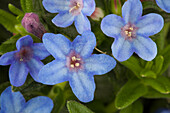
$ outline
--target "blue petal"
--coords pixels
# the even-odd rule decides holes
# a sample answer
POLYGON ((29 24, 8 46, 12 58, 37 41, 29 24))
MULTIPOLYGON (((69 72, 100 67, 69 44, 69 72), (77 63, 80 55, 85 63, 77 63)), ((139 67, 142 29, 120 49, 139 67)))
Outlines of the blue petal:
POLYGON ((134 40, 133 45, 135 53, 139 55, 138 56, 147 61, 149 61, 153 60, 156 56, 157 52, 157 48, 155 42, 153 42, 150 38, 146 37, 141 37, 143 36, 138 35, 136 39, 134 40))
POLYGON ((111 46, 113 56, 119 61, 124 61, 130 58, 130 57, 133 53, 132 45, 131 41, 126 40, 122 37, 119 37, 118 39, 117 37, 112 45, 112 48, 111 46))
POLYGON ((83 14, 88 15, 86 16, 90 16, 95 10, 95 7, 96 5, 94 0, 84 0, 83 3, 84 1, 83 5, 83 9, 82 10, 83 14))
POLYGON ((94 48, 95 48, 96 44, 96 39, 94 33, 90 32, 85 32, 81 35, 83 36, 78 36, 74 39, 73 43, 73 47, 75 51, 81 55, 81 57, 85 58, 89 57, 92 53, 94 48))
POLYGON ((60 34, 46 33, 43 35, 43 42, 46 48, 53 56, 53 57, 61 59, 66 59, 66 56, 70 51, 71 46, 71 42, 64 36, 60 34))
POLYGON ((84 102, 88 102, 92 101, 94 97, 95 87, 94 77, 92 76, 90 76, 83 72, 79 72, 77 73, 73 73, 71 80, 69 82, 73 92, 80 101, 84 102))
POLYGON ((64 28, 69 26, 73 23, 75 16, 72 15, 72 14, 68 12, 63 12, 65 13, 60 13, 55 16, 52 20, 52 21, 56 26, 60 27, 64 27, 64 28))
POLYGON ((88 72, 89 73, 93 75, 101 75, 106 73, 110 71, 116 66, 116 62, 113 58, 108 55, 102 54, 96 55, 98 54, 93 54, 93 55, 89 57, 89 58, 85 60, 85 65, 84 63, 85 68, 88 72))
POLYGON ((27 66, 29 70, 30 74, 33 78, 36 82, 37 81, 37 77, 40 70, 44 65, 41 61, 36 59, 37 58, 31 58, 33 59, 29 59, 31 60, 27 62, 27 66))
POLYGON ((164 21, 161 15, 156 14, 152 13, 150 14, 148 14, 142 17, 141 18, 137 23, 136 25, 138 28, 138 29, 137 33, 142 35, 147 36, 153 35, 159 32, 160 32, 164 25, 164 21))
POLYGON ((20 92, 12 92, 12 91, 11 87, 6 88, 2 93, 1 96, 1 112, 4 113, 19 113, 19 111, 23 108, 25 104, 25 100, 23 96, 20 92))
POLYGON ((77 16, 76 15, 75 22, 75 26, 79 34, 80 33, 81 34, 86 31, 91 31, 91 27, 90 22, 86 16, 85 17, 82 13, 80 14, 77 16))
POLYGON ((51 113, 52 109, 54 105, 53 106, 53 102, 50 98, 43 96, 39 96, 34 98, 33 98, 27 102, 23 109, 22 109, 20 113, 51 113))
POLYGON ((156 0, 157 5, 166 12, 169 13, 170 13, 170 0, 156 0))
POLYGON ((25 36, 21 38, 16 42, 16 46, 19 51, 21 47, 24 46, 29 46, 33 45, 33 41, 31 37, 32 36, 26 35, 28 36, 25 36))
POLYGON ((66 61, 62 60, 64 61, 59 60, 55 60, 45 65, 40 71, 38 77, 38 82, 40 82, 44 84, 52 85, 66 81, 70 80, 69 79, 67 66, 66 68, 66 61))
POLYGON ((121 27, 125 26, 124 25, 124 22, 122 18, 119 16, 113 14, 109 14, 111 15, 106 15, 108 16, 104 17, 101 23, 101 30, 108 36, 116 38, 119 34, 120 36, 121 31, 121 27))
POLYGON ((14 60, 15 62, 14 54, 17 52, 15 51, 11 51, 13 52, 8 52, 4 54, 0 57, 0 65, 8 65, 12 63, 14 60))
POLYGON ((122 7, 122 15, 126 23, 130 22, 131 23, 133 24, 134 23, 142 16, 142 9, 143 11, 142 5, 140 1, 141 0, 129 0, 127 1, 126 1, 122 7))
POLYGON ((66 11, 70 9, 69 4, 70 4, 69 0, 43 0, 42 2, 44 7, 48 12, 53 13, 57 13, 62 11, 66 11))
POLYGON ((18 87, 24 84, 25 81, 28 74, 28 70, 29 71, 25 64, 26 63, 22 63, 15 61, 17 62, 12 63, 9 70, 9 75, 10 81, 12 85, 18 87))
POLYGON ((44 59, 51 54, 46 50, 46 49, 43 43, 33 43, 35 44, 31 47, 33 50, 34 57, 38 58, 39 60, 43 60, 44 59))

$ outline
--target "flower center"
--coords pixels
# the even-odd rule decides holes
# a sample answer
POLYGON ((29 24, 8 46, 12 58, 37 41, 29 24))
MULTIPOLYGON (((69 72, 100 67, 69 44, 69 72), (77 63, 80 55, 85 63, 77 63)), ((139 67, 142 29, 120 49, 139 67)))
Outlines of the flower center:
POLYGON ((69 6, 70 8, 69 13, 73 13, 71 14, 74 15, 74 16, 79 15, 83 7, 83 1, 81 0, 70 0, 70 5, 69 6))
POLYGON ((123 27, 121 29, 121 34, 125 39, 125 40, 129 39, 127 40, 131 40, 135 38, 136 38, 136 32, 138 28, 133 24, 129 23, 127 24, 123 27))
POLYGON ((15 53, 15 57, 18 61, 23 62, 25 62, 31 59, 33 55, 32 49, 29 47, 22 47, 19 52, 15 53))
POLYGON ((80 55, 77 54, 73 51, 71 51, 69 55, 68 57, 67 55, 67 64, 66 64, 69 69, 69 70, 73 71, 71 70, 77 71, 83 68, 82 63, 83 65, 82 57, 81 59, 80 55))

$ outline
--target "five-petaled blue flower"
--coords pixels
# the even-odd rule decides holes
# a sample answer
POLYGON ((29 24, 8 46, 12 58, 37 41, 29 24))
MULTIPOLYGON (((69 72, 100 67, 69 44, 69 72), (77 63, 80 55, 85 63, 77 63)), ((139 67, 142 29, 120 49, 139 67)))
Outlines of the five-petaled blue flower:
POLYGON ((53 102, 50 98, 43 96, 39 96, 32 99, 27 102, 25 100, 23 96, 20 92, 12 92, 12 91, 11 87, 9 87, 5 89, 2 93, 0 99, 0 113, 50 113, 52 110, 53 106, 53 102))
POLYGON ((170 13, 170 0, 156 0, 157 5, 166 12, 169 13, 170 13))
POLYGON ((124 61, 128 59, 135 52, 140 57, 145 60, 150 61, 155 58, 155 57, 157 53, 157 48, 155 42, 154 42, 148 37, 155 34, 159 32, 163 27, 164 23, 163 19, 160 15, 153 13, 142 16, 142 5, 140 1, 141 0, 129 0, 127 1, 126 1, 122 8, 122 13, 123 19, 119 16, 113 14, 107 15, 109 16, 104 17, 101 23, 101 28, 104 33, 108 36, 113 37, 115 38, 114 42, 112 45, 112 53, 115 58, 120 61, 124 61))
POLYGON ((93 100, 94 96, 95 86, 94 78, 93 75, 100 75, 104 74, 108 72, 114 68, 116 64, 116 62, 113 58, 108 55, 102 54, 92 54, 94 48, 95 48, 96 44, 96 40, 95 35, 91 32, 84 32, 82 36, 78 36, 73 40, 75 41, 71 42, 64 36, 60 34, 45 33, 43 37, 43 42, 46 48, 52 55, 55 59, 55 60, 49 63, 42 68, 39 73, 38 77, 38 81, 42 82, 44 84, 52 85, 60 83, 68 80, 73 92, 81 102, 88 102, 93 100))
POLYGON ((43 66, 44 65, 40 60, 44 59, 45 58, 50 55, 44 46, 43 43, 33 43, 33 42, 32 38, 28 35, 19 39, 16 43, 17 50, 16 51, 8 52, 1 56, 0 59, 0 65, 7 65, 11 64, 9 71, 9 78, 12 85, 17 87, 23 85, 27 77, 28 73, 29 71, 30 73, 30 75, 35 79, 33 80, 37 80, 37 78, 39 71, 43 66))
POLYGON ((78 32, 78 33, 82 34, 84 31, 91 30, 91 27, 90 22, 86 16, 90 16, 95 10, 95 1, 93 0, 43 0, 43 5, 45 8, 45 9, 51 13, 60 13, 52 19, 52 21, 56 26, 61 27, 65 27, 63 28, 70 26, 75 20, 75 26, 78 32))

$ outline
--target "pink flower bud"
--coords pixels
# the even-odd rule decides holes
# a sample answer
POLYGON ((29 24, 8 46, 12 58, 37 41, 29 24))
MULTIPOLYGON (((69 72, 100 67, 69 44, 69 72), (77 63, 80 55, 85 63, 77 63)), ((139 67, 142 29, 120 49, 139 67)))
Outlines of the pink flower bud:
POLYGON ((101 8, 97 7, 96 6, 95 10, 90 17, 94 20, 95 20, 99 21, 101 17, 102 19, 104 16, 103 10, 101 8))
POLYGON ((39 18, 37 14, 33 13, 26 13, 22 20, 22 24, 23 26, 28 32, 33 34, 41 39, 43 35, 46 31, 43 25, 39 20, 39 18))

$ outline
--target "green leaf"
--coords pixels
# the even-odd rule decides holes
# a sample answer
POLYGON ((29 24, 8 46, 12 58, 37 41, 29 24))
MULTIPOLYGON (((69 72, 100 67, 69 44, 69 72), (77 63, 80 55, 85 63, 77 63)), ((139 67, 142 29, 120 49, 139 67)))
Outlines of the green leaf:
POLYGON ((17 8, 13 5, 12 4, 8 4, 8 7, 11 12, 17 15, 23 15, 24 14, 21 10, 17 8))
POLYGON ((10 87, 10 82, 5 82, 1 84, 0 85, 0 95, 9 85, 10 87))
POLYGON ((17 33, 17 32, 14 27, 17 23, 18 25, 18 21, 17 21, 15 16, 1 9, 0 10, 0 16, 1 14, 0 19, 0 24, 1 24, 9 31, 13 33, 17 33))
POLYGON ((68 101, 67 103, 67 107, 69 111, 69 113, 94 113, 92 111, 82 104, 79 103, 75 101, 68 101))
POLYGON ((150 78, 156 78, 157 76, 154 72, 150 70, 145 69, 141 71, 140 76, 150 78))
POLYGON ((148 94, 147 92, 144 96, 146 98, 150 98, 148 99, 152 98, 150 99, 157 98, 170 98, 170 94, 163 94, 150 87, 148 90, 148 94))
POLYGON ((169 78, 168 78, 164 76, 158 76, 156 79, 148 78, 143 79, 143 83, 149 86, 150 86, 161 93, 166 94, 170 93, 170 82, 169 78))
POLYGON ((139 98, 147 93, 147 87, 144 86, 139 79, 134 78, 130 80, 120 89, 120 90, 117 95, 115 100, 115 104, 116 108, 121 109, 125 108, 130 105, 139 98))
POLYGON ((143 113, 143 106, 141 102, 140 101, 136 101, 136 102, 132 104, 126 108, 121 110, 120 113, 143 113))
POLYGON ((161 71, 160 74, 164 74, 162 73, 165 72, 168 68, 170 64, 170 45, 168 45, 161 53, 161 54, 163 57, 165 62, 164 63, 161 71))
POLYGON ((160 55, 156 57, 155 60, 155 65, 153 67, 154 72, 157 74, 159 74, 161 71, 163 66, 164 60, 163 56, 160 55))
POLYGON ((28 13, 29 12, 33 12, 34 11, 33 8, 33 1, 31 0, 20 0, 21 6, 21 7, 23 11, 28 13))
POLYGON ((146 1, 142 2, 143 6, 143 10, 150 9, 151 9, 151 8, 156 10, 160 10, 160 9, 155 2, 151 1, 146 1))
POLYGON ((139 76, 142 69, 142 66, 141 68, 140 63, 138 59, 132 56, 131 55, 130 59, 126 60, 128 61, 121 62, 119 62, 128 68, 133 72, 134 72, 135 75, 139 76))
POLYGON ((0 53, 1 55, 7 52, 14 51, 16 48, 16 42, 21 36, 22 35, 18 34, 12 37, 11 38, 0 45, 0 53))

